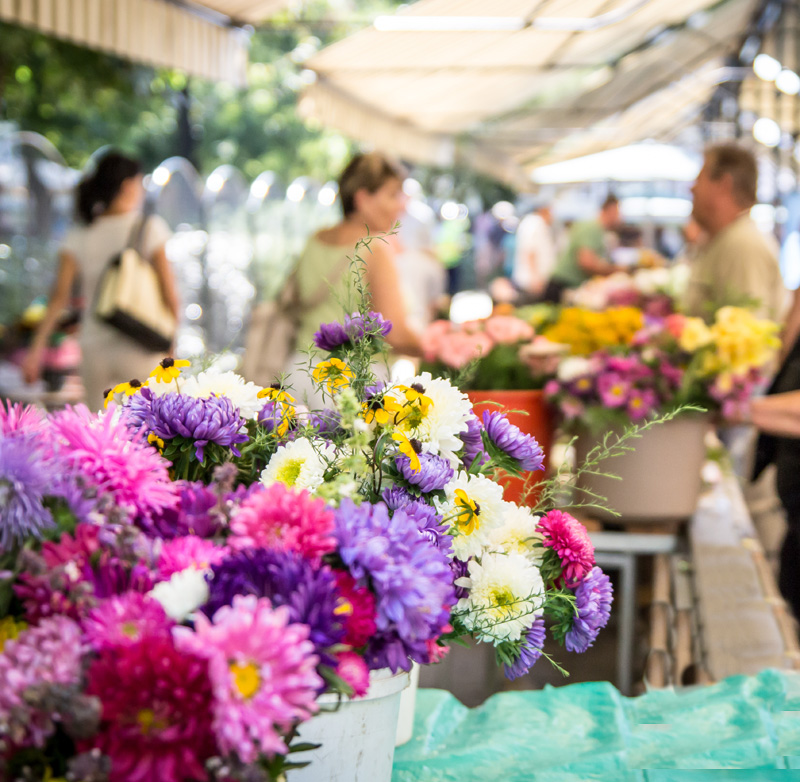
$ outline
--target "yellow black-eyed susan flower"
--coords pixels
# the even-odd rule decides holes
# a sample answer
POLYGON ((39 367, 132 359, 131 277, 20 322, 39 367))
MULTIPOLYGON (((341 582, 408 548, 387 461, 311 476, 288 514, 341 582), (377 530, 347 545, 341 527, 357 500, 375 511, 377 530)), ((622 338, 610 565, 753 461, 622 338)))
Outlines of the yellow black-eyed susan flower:
POLYGON ((118 393, 122 393, 127 396, 131 396, 139 392, 142 388, 146 387, 147 382, 143 383, 137 379, 131 379, 130 381, 124 382, 119 384, 112 389, 109 395, 109 397, 118 393))
POLYGON ((465 535, 471 535, 479 525, 480 505, 469 497, 463 489, 456 489, 455 494, 455 505, 459 510, 455 520, 460 532, 465 535))
POLYGON ((402 407, 402 411, 396 415, 396 421, 405 431, 412 431, 419 428, 427 416, 433 402, 431 398, 425 394, 425 388, 416 383, 411 386, 400 385, 398 388, 406 400, 402 407))
POLYGON ((353 371, 341 359, 335 358, 318 363, 314 369, 312 375, 315 382, 322 385, 326 386, 330 394, 334 394, 337 391, 348 386, 354 375, 353 371))
POLYGON ((257 394, 257 398, 262 399, 267 399, 270 401, 286 403, 293 405, 296 404, 296 400, 283 388, 277 383, 261 389, 257 394))
POLYGON ((190 366, 189 360, 177 360, 170 357, 164 358, 150 374, 150 378, 155 378, 157 382, 164 383, 170 383, 179 377, 181 368, 190 366))
POLYGON ((419 472, 421 469, 421 463, 419 457, 421 450, 421 446, 418 440, 410 439, 401 432, 393 432, 392 439, 398 443, 398 447, 400 452, 409 458, 410 462, 410 467, 413 472, 419 472))
POLYGON ((375 397, 363 405, 363 417, 367 424, 377 423, 380 426, 386 426, 393 423, 396 415, 402 410, 402 406, 393 398, 389 396, 385 396, 381 398, 375 397))
POLYGON ((159 451, 159 452, 163 452, 165 444, 163 439, 157 436, 154 432, 149 433, 147 438, 147 442, 155 446, 159 451))

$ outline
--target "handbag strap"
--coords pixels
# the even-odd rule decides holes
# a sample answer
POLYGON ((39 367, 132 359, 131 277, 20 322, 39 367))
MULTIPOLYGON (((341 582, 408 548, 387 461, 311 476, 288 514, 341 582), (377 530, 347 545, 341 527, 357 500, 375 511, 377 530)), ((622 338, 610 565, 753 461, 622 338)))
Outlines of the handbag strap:
POLYGON ((143 248, 143 239, 148 220, 154 213, 154 205, 151 198, 146 198, 143 211, 141 215, 135 222, 131 230, 131 232, 125 247, 136 250, 140 256, 144 257, 143 248))
POLYGON ((331 285, 339 281, 349 266, 351 259, 345 255, 335 267, 333 278, 334 282, 330 283, 330 278, 325 278, 315 291, 313 295, 305 299, 300 296, 297 278, 298 270, 296 266, 292 274, 295 276, 295 284, 297 287, 297 300, 300 307, 309 310, 313 309, 319 305, 327 298, 331 285))

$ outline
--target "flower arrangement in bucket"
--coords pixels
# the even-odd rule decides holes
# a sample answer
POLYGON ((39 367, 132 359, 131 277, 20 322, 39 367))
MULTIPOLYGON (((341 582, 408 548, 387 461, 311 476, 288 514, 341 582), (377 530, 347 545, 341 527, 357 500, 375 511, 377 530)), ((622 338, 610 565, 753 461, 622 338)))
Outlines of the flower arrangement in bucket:
POLYGON ((429 326, 423 338, 425 354, 424 368, 435 376, 448 377, 457 373, 459 385, 463 390, 508 390, 540 388, 543 382, 542 376, 533 376, 524 356, 532 354, 558 355, 562 348, 536 335, 534 328, 526 320, 511 314, 496 314, 484 320, 471 321, 460 324, 444 320, 436 321, 429 326))
POLYGON ((586 529, 562 510, 537 513, 506 501, 494 471, 524 472, 541 465, 541 448, 496 412, 482 425, 464 394, 448 381, 424 373, 397 383, 379 383, 370 369, 389 325, 365 306, 342 324, 322 326, 316 341, 329 353, 312 368, 331 406, 327 410, 304 411, 281 385, 261 389, 230 372, 191 372, 188 363, 165 358, 146 381, 123 382, 106 395, 112 407, 95 415, 82 406, 44 415, 31 408, 0 404, 0 775, 3 779, 142 780, 274 780, 302 763, 309 745, 296 742, 297 731, 317 714, 325 692, 356 700, 369 692, 371 671, 400 672, 441 659, 450 644, 465 635, 493 645, 508 677, 522 676, 543 654, 546 616, 553 636, 571 651, 586 651, 608 619, 612 598, 609 580, 596 566, 586 529))
POLYGON ((707 326, 703 320, 677 314, 647 321, 622 344, 598 350, 587 356, 570 356, 560 363, 556 377, 545 386, 545 393, 567 421, 587 424, 596 430, 645 419, 656 412, 668 412, 686 404, 721 413, 723 417, 732 417, 759 385, 765 382, 767 370, 774 360, 779 346, 778 327, 774 322, 757 318, 745 308, 725 307, 717 311, 714 322, 707 326))

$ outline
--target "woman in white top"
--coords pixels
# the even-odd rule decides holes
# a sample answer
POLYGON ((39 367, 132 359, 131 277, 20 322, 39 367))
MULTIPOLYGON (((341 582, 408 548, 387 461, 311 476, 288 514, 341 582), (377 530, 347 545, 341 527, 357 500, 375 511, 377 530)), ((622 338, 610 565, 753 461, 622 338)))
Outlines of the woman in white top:
MULTIPOLYGON (((339 180, 339 192, 344 218, 332 227, 319 231, 310 238, 298 261, 298 283, 302 298, 309 298, 321 285, 329 287, 331 293, 315 306, 303 312, 297 336, 297 352, 291 358, 286 368, 293 389, 300 399, 312 404, 321 404, 321 400, 303 367, 308 364, 306 356, 302 351, 312 343, 314 333, 322 323, 341 321, 344 315, 343 303, 353 299, 353 277, 346 259, 353 256, 358 242, 368 237, 390 232, 403 211, 405 198, 402 187, 405 174, 402 168, 383 155, 375 152, 357 155, 346 167, 339 180)), ((364 263, 364 278, 373 309, 392 322, 393 326, 386 339, 389 346, 399 353, 418 357, 422 353, 420 337, 408 324, 402 297, 400 281, 394 261, 392 245, 377 238, 370 243, 369 250, 360 250, 360 256, 364 263)))
MULTIPOLYGON (((77 188, 76 210, 79 223, 69 231, 60 250, 57 277, 45 316, 36 333, 23 367, 24 377, 29 383, 37 380, 40 374, 44 350, 60 315, 68 303, 75 279, 80 279, 86 308, 81 321, 82 376, 88 406, 95 411, 102 406, 105 391, 118 383, 134 379, 144 380, 164 355, 150 352, 118 330, 98 320, 92 313, 98 285, 110 260, 128 246, 138 230, 144 193, 141 168, 139 162, 110 150, 97 161, 93 172, 82 179, 77 188)), ((151 261, 158 275, 164 300, 176 318, 178 313, 178 299, 174 280, 165 251, 165 244, 170 235, 168 225, 158 216, 148 216, 143 228, 139 247, 144 257, 151 261)))

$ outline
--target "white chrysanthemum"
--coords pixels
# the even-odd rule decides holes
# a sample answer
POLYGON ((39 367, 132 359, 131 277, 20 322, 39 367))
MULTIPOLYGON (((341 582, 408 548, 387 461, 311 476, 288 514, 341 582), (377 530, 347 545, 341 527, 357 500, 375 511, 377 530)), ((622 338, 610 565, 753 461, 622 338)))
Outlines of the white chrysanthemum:
MULTIPOLYGON (((432 402, 423 418, 419 421, 408 419, 400 424, 400 428, 409 435, 420 441, 425 451, 448 458, 455 466, 458 462, 456 455, 464 446, 458 435, 468 430, 467 422, 472 412, 472 406, 466 395, 444 378, 434 378, 427 372, 401 382, 401 385, 421 387, 432 402)), ((390 394, 402 404, 406 399, 396 386, 390 394)))
POLYGON ((221 372, 209 370, 200 373, 196 376, 187 378, 180 382, 180 392, 195 398, 208 398, 213 395, 227 397, 239 410, 242 418, 254 420, 264 405, 264 400, 257 397, 262 387, 247 381, 233 371, 221 372))
POLYGON ((331 459, 335 452, 332 446, 320 444, 317 451, 309 439, 301 438, 279 447, 261 474, 261 482, 267 486, 278 481, 292 487, 306 489, 312 493, 323 483, 327 462, 325 457, 331 459))
POLYGON ((640 269, 636 271, 632 278, 633 283, 638 291, 645 295, 652 295, 660 291, 668 290, 671 280, 671 273, 669 269, 664 267, 648 269, 640 269))
POLYGON ((577 356, 564 358, 559 364, 557 372, 557 377, 560 382, 570 382, 579 377, 589 374, 592 369, 592 364, 588 359, 577 356))
POLYGON ((149 594, 153 598, 160 603, 167 615, 176 622, 182 622, 202 605, 208 601, 209 595, 209 587, 206 577, 207 570, 190 568, 174 573, 170 579, 156 584, 149 594))
POLYGON ((455 610, 468 630, 473 631, 478 639, 496 644, 506 640, 517 641, 523 632, 532 626, 536 618, 544 612, 545 588, 539 569, 526 556, 516 553, 507 554, 491 553, 469 563, 469 576, 457 580, 457 584, 470 590, 468 596, 459 600, 455 610))
POLYGON ((470 556, 478 556, 488 543, 491 532, 502 525, 504 507, 502 486, 482 475, 470 476, 461 470, 444 489, 445 497, 444 501, 434 500, 437 508, 454 533, 452 539, 454 556, 466 561, 470 556), (475 512, 470 515, 464 503, 464 496, 475 508, 475 512))
POLYGON ((504 505, 501 525, 489 533, 487 549, 492 552, 505 553, 518 553, 526 556, 538 566, 541 562, 542 554, 542 547, 535 547, 536 542, 541 543, 543 535, 535 529, 539 519, 527 508, 518 506, 507 501, 504 505))

